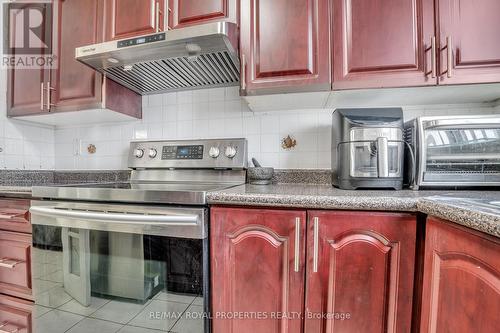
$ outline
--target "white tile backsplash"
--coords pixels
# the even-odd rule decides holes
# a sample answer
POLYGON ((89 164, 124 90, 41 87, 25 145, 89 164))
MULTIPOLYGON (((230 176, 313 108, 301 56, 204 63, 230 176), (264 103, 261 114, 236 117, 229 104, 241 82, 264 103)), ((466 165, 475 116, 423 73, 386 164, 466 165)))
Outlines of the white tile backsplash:
MULTIPOLYGON (((143 96, 143 108, 144 119, 133 123, 120 123, 109 125, 86 126, 55 129, 55 169, 123 169, 127 167, 127 148, 130 140, 169 139, 186 139, 232 137, 247 137, 249 145, 249 157, 256 157, 262 164, 282 168, 292 168, 321 169, 330 168, 331 117, 332 110, 308 110, 253 113, 239 96, 237 87, 232 87, 143 96), (281 140, 288 135, 297 140, 297 146, 287 151, 281 147, 281 140), (98 151, 94 154, 87 154, 87 144, 94 144, 98 151), (80 154, 74 155, 79 149, 73 145, 81 139, 80 154)), ((500 106, 477 104, 463 105, 440 105, 420 107, 404 107, 405 121, 421 115, 444 115, 500 112, 500 106)), ((21 140, 25 137, 10 129, 11 136, 21 140)))
MULTIPOLYGON (((223 137, 247 137, 249 144, 249 157, 256 157, 262 164, 282 168, 330 168, 331 111, 322 109, 257 113, 252 112, 240 95, 237 87, 220 88, 153 95, 143 97, 143 119, 133 122, 97 125, 73 126, 53 128, 49 126, 34 124, 6 117, 6 95, 5 86, 6 72, 1 70, 0 103, 4 106, 0 111, 0 169, 125 169, 127 165, 127 153, 129 142, 133 140, 218 138, 223 137), (290 150, 284 150, 281 146, 281 140, 288 135, 297 140, 297 146, 290 150), (90 154, 87 149, 90 144, 96 145, 96 154, 90 154)), ((418 107, 404 107, 405 121, 421 115, 440 115, 482 113, 500 113, 500 100, 497 104, 441 105, 418 107)))
POLYGON ((6 71, 1 68, 0 73, 0 104, 2 107, 0 109, 0 169, 54 169, 55 165, 55 148, 54 129, 49 126, 34 124, 15 119, 7 118, 6 85, 6 71))

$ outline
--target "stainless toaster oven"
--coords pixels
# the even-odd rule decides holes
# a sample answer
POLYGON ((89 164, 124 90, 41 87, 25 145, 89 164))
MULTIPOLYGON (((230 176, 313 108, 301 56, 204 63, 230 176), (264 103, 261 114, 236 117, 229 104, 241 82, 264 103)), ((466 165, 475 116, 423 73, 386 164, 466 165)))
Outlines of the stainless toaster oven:
POLYGON ((495 115, 451 116, 439 116, 419 117, 405 123, 405 139, 411 148, 407 150, 406 159, 406 180, 414 189, 431 188, 480 187, 491 187, 500 186, 500 114, 495 115))

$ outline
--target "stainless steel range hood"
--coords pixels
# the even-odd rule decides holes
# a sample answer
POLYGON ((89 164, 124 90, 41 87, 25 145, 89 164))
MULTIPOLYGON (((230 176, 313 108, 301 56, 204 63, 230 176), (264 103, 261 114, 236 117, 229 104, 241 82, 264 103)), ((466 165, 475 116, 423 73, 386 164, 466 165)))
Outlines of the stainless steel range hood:
POLYGON ((240 67, 237 52, 237 27, 234 23, 224 22, 217 22, 132 38, 113 41, 76 48, 76 59, 104 74, 109 78, 142 95, 173 91, 196 89, 212 87, 239 85, 240 67))

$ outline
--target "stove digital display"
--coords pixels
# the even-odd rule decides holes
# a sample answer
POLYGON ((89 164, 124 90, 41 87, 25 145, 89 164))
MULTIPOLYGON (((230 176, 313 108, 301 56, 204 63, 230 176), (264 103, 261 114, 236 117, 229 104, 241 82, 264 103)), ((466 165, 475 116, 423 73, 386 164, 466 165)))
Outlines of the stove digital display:
POLYGON ((203 159, 203 152, 204 148, 203 145, 196 145, 194 146, 164 146, 162 150, 162 160, 192 160, 203 159))

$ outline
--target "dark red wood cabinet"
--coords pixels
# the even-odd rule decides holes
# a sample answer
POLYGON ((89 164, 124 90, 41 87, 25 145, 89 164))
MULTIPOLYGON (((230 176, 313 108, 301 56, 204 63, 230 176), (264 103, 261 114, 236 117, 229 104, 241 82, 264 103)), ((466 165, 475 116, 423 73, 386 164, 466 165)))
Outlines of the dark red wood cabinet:
POLYGON ((81 46, 102 42, 104 38, 104 2, 100 0, 79 1, 75 0, 66 0, 55 3, 54 20, 58 25, 53 27, 57 46, 54 50, 57 63, 52 70, 8 70, 8 116, 23 116, 53 112, 61 112, 103 108, 126 114, 139 119, 142 114, 141 96, 132 91, 105 78, 97 72, 82 64, 75 59, 75 48, 81 46), (86 24, 75 24, 82 16, 87 18, 86 24))
POLYGON ((434 0, 333 0, 333 16, 332 21, 334 76, 333 89, 367 88, 405 86, 436 85, 436 77, 431 74, 432 47, 431 42, 434 32, 434 0))
MULTIPOLYGON (((50 77, 49 71, 44 69, 33 69, 11 69, 7 70, 7 97, 8 115, 12 116, 21 115, 27 115, 36 114, 44 111, 45 107, 42 98, 42 82, 48 81, 50 77)), ((13 11, 11 26, 16 26, 15 22, 23 11, 13 11)), ((14 30, 10 32, 13 39, 19 38, 17 35, 25 32, 23 31, 14 30)), ((42 48, 35 51, 41 55, 46 53, 46 49, 42 48)), ((46 11, 44 15, 48 15, 46 11)), ((34 4, 28 4, 31 6, 34 4)))
POLYGON ((240 21, 241 85, 242 94, 250 95, 266 93, 281 92, 330 90, 331 86, 329 22, 329 0, 275 0, 271 1, 253 0, 241 0, 240 21))
POLYGON ((446 84, 500 82, 500 21, 497 16, 500 11, 500 1, 494 0, 471 1, 467 0, 436 0, 437 20, 437 31, 439 59, 439 84, 446 84))
POLYGON ((415 215, 400 213, 309 211, 306 225, 306 211, 232 208, 213 208, 211 217, 212 295, 214 313, 260 312, 271 316, 278 313, 289 314, 288 318, 274 319, 248 319, 215 317, 213 324, 214 332, 223 333, 246 332, 305 332, 310 333, 343 332, 409 332, 411 328, 417 223, 415 215), (293 317, 294 312, 301 312, 301 316, 293 317))
POLYGON ((32 316, 33 306, 32 302, 27 301, 3 295, 0 295, 0 323, 2 326, 0 329, 4 332, 27 333, 32 333, 32 316))
POLYGON ((31 234, 32 228, 30 222, 30 216, 29 211, 30 205, 30 201, 25 199, 10 199, 6 198, 4 199, 0 199, 0 229, 2 230, 13 231, 31 234))
POLYGON ((31 278, 31 235, 29 234, 0 231, 0 293, 7 294, 16 297, 20 297, 26 299, 32 299, 31 278))
POLYGON ((500 25, 497 14, 500 10, 500 3, 495 0, 487 0, 478 2, 466 0, 332 0, 333 70, 333 89, 342 89, 420 86, 431 85, 500 82, 500 46, 498 40, 500 25))
POLYGON ((414 276, 416 232, 416 216, 411 214, 374 212, 309 211, 307 233, 306 296, 306 308, 305 333, 342 332, 410 332, 411 325, 414 276))
POLYGON ((227 208, 212 208, 211 213, 211 238, 212 310, 215 315, 213 322, 213 332, 222 333, 252 333, 256 332, 277 333, 302 333, 302 321, 300 317, 292 318, 273 316, 273 314, 303 313, 305 258, 305 235, 306 211, 227 208), (260 317, 246 318, 230 317, 223 318, 224 314, 230 314, 239 312, 262 313, 260 317))
POLYGON ((166 18, 167 0, 105 0, 106 39, 109 40, 125 38, 158 32, 167 30, 166 18))
POLYGON ((237 18, 238 0, 169 0, 169 7, 170 13, 169 24, 172 29, 180 28, 192 25, 207 23, 215 21, 225 21, 236 22, 237 18))
POLYGON ((459 333, 474 332, 488 333, 498 332, 500 325, 499 311, 500 307, 500 240, 438 219, 428 218, 425 245, 425 257, 422 304, 421 325, 421 332, 459 333))

